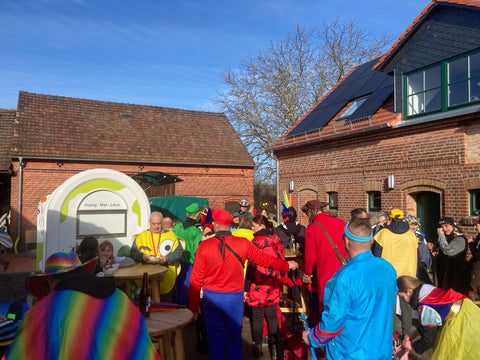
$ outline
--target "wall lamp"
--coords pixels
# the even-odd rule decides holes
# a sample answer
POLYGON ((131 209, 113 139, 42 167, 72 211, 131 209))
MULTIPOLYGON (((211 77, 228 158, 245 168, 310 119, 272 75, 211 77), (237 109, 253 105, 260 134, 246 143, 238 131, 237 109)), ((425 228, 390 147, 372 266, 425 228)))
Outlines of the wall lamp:
POLYGON ((393 174, 389 175, 388 174, 387 181, 387 188, 390 189, 394 189, 395 183, 395 178, 393 174))
POLYGON ((289 183, 289 191, 292 192, 294 191, 294 182, 292 179, 289 183))

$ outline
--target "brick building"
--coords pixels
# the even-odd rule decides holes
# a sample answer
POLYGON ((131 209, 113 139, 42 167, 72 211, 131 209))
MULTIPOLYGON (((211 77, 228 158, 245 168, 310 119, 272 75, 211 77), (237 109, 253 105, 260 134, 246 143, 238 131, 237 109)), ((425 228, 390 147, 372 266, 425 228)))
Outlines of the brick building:
POLYGON ((313 197, 328 202, 331 210, 347 221, 352 208, 363 207, 372 213, 398 207, 407 213, 422 217, 427 238, 436 237, 436 224, 440 216, 452 216, 463 225, 463 230, 471 230, 472 219, 480 212, 480 2, 467 0, 439 0, 429 3, 408 28, 382 57, 358 66, 348 74, 275 143, 272 149, 278 159, 280 190, 287 190, 292 181, 295 203, 300 206, 313 197))
POLYGON ((25 230, 36 230, 37 205, 42 197, 49 194, 67 179, 81 171, 94 168, 108 168, 132 175, 142 172, 153 171, 162 172, 182 179, 157 189, 165 195, 179 195, 208 198, 211 207, 223 207, 239 200, 243 195, 253 199, 253 175, 254 163, 246 148, 224 114, 109 102, 36 94, 20 91, 16 110, 0 110, 1 122, 0 132, 10 135, 7 149, 2 149, 3 175, 11 184, 11 218, 10 233, 14 239, 18 232, 18 219, 21 218, 20 237, 25 236, 25 230))

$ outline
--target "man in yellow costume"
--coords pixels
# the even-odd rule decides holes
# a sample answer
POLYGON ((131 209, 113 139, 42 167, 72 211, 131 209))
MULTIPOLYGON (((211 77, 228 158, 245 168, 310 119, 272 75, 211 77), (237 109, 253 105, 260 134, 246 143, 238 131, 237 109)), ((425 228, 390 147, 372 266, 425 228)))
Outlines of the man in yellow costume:
POLYGON ((138 263, 157 263, 168 267, 160 286, 160 298, 161 302, 173 302, 173 295, 179 262, 184 250, 173 231, 166 231, 162 230, 163 216, 161 212, 153 212, 150 217, 150 229, 146 230, 135 236, 132 246, 130 256, 138 263))

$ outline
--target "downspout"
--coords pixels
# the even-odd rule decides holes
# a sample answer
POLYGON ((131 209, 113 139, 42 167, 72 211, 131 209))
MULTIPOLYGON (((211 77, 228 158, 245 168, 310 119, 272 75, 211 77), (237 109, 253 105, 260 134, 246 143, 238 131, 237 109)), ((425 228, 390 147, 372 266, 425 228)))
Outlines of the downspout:
POLYGON ((280 207, 279 188, 280 187, 279 180, 279 163, 277 158, 275 154, 272 151, 272 157, 276 162, 276 211, 277 223, 280 223, 280 207))
POLYGON ((21 234, 21 229, 22 209, 22 198, 23 178, 23 157, 19 157, 19 185, 18 206, 18 216, 17 233, 17 237, 20 238, 21 234))

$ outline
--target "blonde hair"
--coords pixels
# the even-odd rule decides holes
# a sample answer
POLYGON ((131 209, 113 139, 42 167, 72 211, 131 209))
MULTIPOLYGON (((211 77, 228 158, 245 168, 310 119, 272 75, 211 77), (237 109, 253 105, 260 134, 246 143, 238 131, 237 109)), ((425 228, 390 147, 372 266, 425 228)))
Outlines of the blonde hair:
POLYGON ((397 286, 400 292, 407 292, 409 288, 410 289, 415 289, 422 285, 423 283, 419 280, 416 278, 409 276, 400 276, 397 280, 397 286))
POLYGON ((105 240, 101 242, 99 246, 99 249, 103 251, 104 250, 106 249, 104 248, 110 247, 112 250, 113 252, 114 248, 113 243, 108 240, 105 240))

